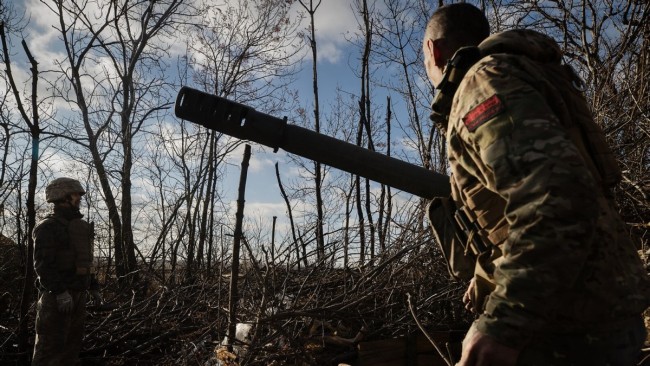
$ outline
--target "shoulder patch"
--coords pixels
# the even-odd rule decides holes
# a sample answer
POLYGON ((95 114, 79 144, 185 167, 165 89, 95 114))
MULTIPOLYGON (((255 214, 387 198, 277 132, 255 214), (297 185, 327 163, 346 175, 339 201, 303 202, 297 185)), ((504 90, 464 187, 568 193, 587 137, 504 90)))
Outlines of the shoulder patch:
POLYGON ((487 121, 502 112, 505 108, 500 98, 495 94, 478 105, 468 112, 462 119, 465 125, 471 133, 474 131, 480 126, 487 121))

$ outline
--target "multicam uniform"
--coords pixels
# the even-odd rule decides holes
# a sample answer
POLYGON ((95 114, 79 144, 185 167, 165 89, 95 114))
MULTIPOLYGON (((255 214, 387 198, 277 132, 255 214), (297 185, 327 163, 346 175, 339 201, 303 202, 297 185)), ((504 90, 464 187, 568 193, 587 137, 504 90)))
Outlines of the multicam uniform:
MULTIPOLYGON (((478 254, 475 274, 478 289, 475 300, 480 306, 476 329, 511 347, 522 348, 519 365, 614 365, 631 364, 645 337, 640 314, 650 303, 650 283, 631 239, 608 191, 619 180, 619 171, 599 129, 595 125, 580 90, 581 83, 569 68, 561 64, 561 52, 554 40, 533 31, 516 30, 493 35, 479 45, 480 59, 463 75, 453 99, 446 128, 454 200, 469 217, 488 250, 478 254)), ((434 111, 442 109, 434 100, 434 111)))
POLYGON ((54 212, 35 227, 33 234, 35 243, 34 252, 34 266, 39 279, 40 289, 40 297, 37 305, 36 336, 32 365, 76 365, 81 363, 78 357, 81 348, 86 312, 86 290, 96 290, 99 286, 92 273, 92 231, 90 226, 82 217, 78 210, 74 209, 55 207, 54 212), (72 295, 74 307, 71 313, 63 314, 58 310, 56 295, 67 291, 72 295))

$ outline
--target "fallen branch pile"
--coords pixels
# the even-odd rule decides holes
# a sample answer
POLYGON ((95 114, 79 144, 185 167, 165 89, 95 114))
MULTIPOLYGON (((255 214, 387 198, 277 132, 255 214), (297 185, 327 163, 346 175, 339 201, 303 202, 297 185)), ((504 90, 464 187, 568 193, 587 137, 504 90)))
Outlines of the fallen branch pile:
MULTIPOLYGON (((235 342, 234 349, 239 352, 239 358, 231 364, 244 365, 323 365, 353 362, 356 356, 356 344, 360 341, 398 337, 417 332, 417 326, 408 308, 407 294, 412 295, 411 303, 417 310, 420 322, 430 329, 458 329, 467 325, 470 320, 459 301, 465 285, 450 281, 445 267, 433 245, 419 243, 398 249, 375 260, 375 265, 351 269, 332 268, 323 264, 299 270, 278 266, 249 264, 239 279, 238 322, 252 324, 250 334, 241 342, 235 342)), ((216 275, 212 272, 198 275, 193 283, 170 285, 158 284, 152 274, 141 273, 143 279, 137 289, 120 290, 116 282, 109 282, 103 290, 107 301, 114 305, 114 310, 103 312, 89 312, 82 355, 85 364, 130 365, 217 365, 216 355, 227 332, 228 306, 228 278, 216 275)), ((0 330, 5 351, 11 343, 15 322, 0 330)))

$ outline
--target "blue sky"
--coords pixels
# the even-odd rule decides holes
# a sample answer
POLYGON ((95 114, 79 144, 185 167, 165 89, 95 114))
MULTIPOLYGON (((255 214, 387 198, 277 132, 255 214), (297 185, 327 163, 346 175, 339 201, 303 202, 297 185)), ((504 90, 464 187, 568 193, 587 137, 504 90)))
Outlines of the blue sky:
MULTIPOLYGON (((324 0, 316 13, 315 21, 318 46, 319 97, 321 108, 321 115, 325 113, 337 90, 342 89, 357 93, 359 88, 357 79, 349 66, 349 62, 359 58, 359 50, 352 47, 346 38, 356 31, 357 24, 350 6, 350 0, 324 0)), ((283 181, 285 185, 292 177, 292 167, 286 165, 286 153, 281 150, 274 154, 270 148, 253 145, 253 154, 248 174, 246 197, 246 210, 248 214, 261 217, 270 221, 273 216, 277 216, 281 226, 286 214, 286 206, 277 187, 274 164, 279 161, 283 181)), ((307 55, 302 64, 298 79, 294 87, 300 90, 304 107, 310 112, 313 101, 312 80, 312 65, 311 52, 306 48, 307 55)), ((234 206, 239 176, 239 166, 243 154, 233 154, 232 164, 237 164, 229 168, 224 188, 228 190, 234 206)), ((356 125, 356 120, 350 122, 356 125)))
MULTIPOLYGON (((357 30, 358 26, 348 0, 324 0, 316 13, 316 28, 318 47, 319 98, 322 119, 335 95, 338 88, 359 95, 359 79, 353 74, 352 67, 358 67, 361 49, 350 44, 348 40, 357 30)), ((272 153, 270 148, 263 148, 254 145, 251 165, 248 173, 246 207, 247 214, 262 217, 270 222, 272 216, 278 216, 281 225, 285 215, 286 207, 276 183, 274 167, 275 162, 280 162, 282 178, 285 185, 291 178, 291 168, 286 165, 285 153, 281 151, 276 154, 272 153)), ((313 100, 312 81, 312 60, 309 54, 303 62, 300 77, 295 86, 300 89, 305 109, 310 111, 313 100)), ((234 153, 231 161, 234 165, 228 169, 225 188, 229 191, 234 207, 239 174, 239 166, 242 156, 234 153)), ((393 113, 393 120, 406 120, 405 112, 395 109, 393 113)), ((394 140, 398 139, 398 127, 393 127, 394 140)), ((399 99, 394 95, 393 104, 399 107, 399 99)), ((386 93, 385 90, 374 89, 376 93, 386 93)), ((382 96, 379 100, 383 102, 386 98, 382 96)), ((358 121, 350 121, 355 126, 358 121)))
MULTIPOLYGON (((357 30, 358 25, 348 0, 323 0, 316 14, 316 30, 318 46, 318 65, 321 114, 325 114, 338 89, 346 90, 358 95, 359 81, 352 73, 351 65, 357 65, 361 50, 351 45, 348 40, 357 30)), ((286 208, 276 183, 274 167, 275 162, 280 162, 284 181, 291 179, 292 169, 285 165, 285 153, 272 154, 271 149, 254 145, 252 158, 248 176, 246 204, 246 214, 270 222, 273 215, 278 217, 278 226, 286 225, 285 218, 286 208)), ((18 9, 24 8, 31 24, 23 34, 25 40, 39 61, 41 70, 56 66, 50 62, 61 57, 60 51, 51 47, 57 40, 58 34, 52 29, 57 20, 48 9, 38 0, 8 0, 18 9)), ((294 87, 300 89, 303 106, 310 111, 313 98, 310 51, 303 61, 299 79, 294 87)), ((235 201, 239 176, 239 166, 242 157, 242 153, 234 153, 230 159, 231 166, 227 169, 223 189, 227 196, 225 200, 229 201, 234 212, 235 201)), ((14 73, 19 80, 26 80, 28 72, 26 63, 16 63, 24 67, 14 69, 14 73)), ((23 53, 19 46, 20 40, 14 39, 15 62, 23 53)), ((57 170, 59 164, 50 160, 45 169, 57 170)), ((405 119, 398 110, 394 110, 394 119, 405 119)), ((41 83, 40 95, 47 95, 45 83, 41 83)), ((308 25, 305 19, 304 28, 308 25)), ((357 120, 349 123, 356 124, 357 120)))

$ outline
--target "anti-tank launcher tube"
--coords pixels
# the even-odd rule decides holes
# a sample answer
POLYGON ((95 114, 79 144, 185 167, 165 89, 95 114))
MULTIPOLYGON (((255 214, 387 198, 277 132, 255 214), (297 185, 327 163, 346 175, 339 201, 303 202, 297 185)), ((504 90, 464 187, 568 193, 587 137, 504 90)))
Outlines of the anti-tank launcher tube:
POLYGON ((250 107, 220 97, 187 87, 183 87, 178 94, 175 107, 175 116, 239 139, 252 141, 273 148, 275 152, 280 148, 286 151, 350 173, 359 175, 366 178, 424 198, 443 197, 450 194, 450 184, 447 176, 401 160, 387 156, 311 130, 287 123, 286 118, 282 119, 259 112, 250 107))

